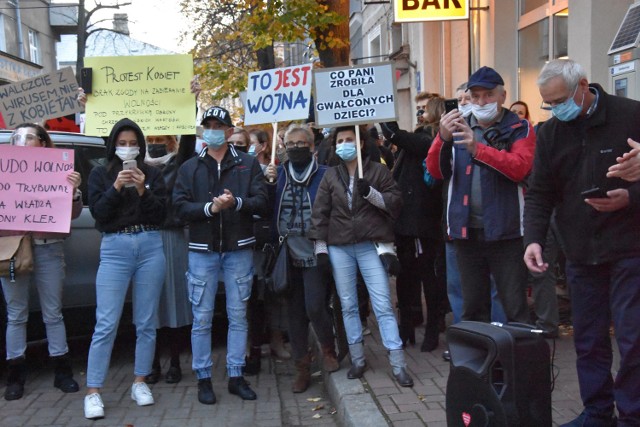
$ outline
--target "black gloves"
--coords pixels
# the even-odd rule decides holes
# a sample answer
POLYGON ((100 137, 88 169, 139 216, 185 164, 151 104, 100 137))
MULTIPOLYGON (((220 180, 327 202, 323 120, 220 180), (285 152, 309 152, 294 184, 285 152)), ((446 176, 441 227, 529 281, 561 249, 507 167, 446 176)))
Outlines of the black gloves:
POLYGON ((362 197, 366 197, 369 195, 370 191, 370 184, 367 180, 363 178, 360 178, 356 180, 356 184, 358 191, 358 192, 362 197))
POLYGON ((386 139, 392 139, 395 133, 399 131, 400 130, 399 126, 397 122, 394 121, 392 122, 379 123, 383 134, 386 139))
POLYGON ((317 256, 317 267, 320 274, 324 283, 328 283, 331 279, 332 275, 332 269, 329 257, 327 253, 318 253, 317 256))

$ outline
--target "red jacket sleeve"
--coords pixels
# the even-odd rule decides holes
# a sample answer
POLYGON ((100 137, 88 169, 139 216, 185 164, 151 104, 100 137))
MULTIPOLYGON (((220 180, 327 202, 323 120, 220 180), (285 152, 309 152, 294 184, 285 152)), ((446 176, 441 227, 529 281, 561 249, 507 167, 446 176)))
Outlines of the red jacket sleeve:
POLYGON ((436 179, 444 179, 444 175, 441 167, 440 166, 440 159, 442 152, 444 143, 440 136, 440 133, 438 133, 432 143, 429 149, 428 154, 426 158, 426 163, 428 172, 436 179))
POLYGON ((535 149, 536 136, 530 123, 528 129, 525 135, 515 141, 512 145, 510 151, 498 150, 492 147, 481 144, 476 144, 476 153, 474 160, 492 168, 514 182, 519 182, 526 178, 532 168, 535 149))

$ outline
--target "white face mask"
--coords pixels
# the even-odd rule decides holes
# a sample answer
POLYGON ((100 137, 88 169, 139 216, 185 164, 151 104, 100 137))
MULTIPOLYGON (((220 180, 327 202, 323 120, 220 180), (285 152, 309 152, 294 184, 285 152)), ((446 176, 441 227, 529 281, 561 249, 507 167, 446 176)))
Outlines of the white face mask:
POLYGON ((468 103, 464 105, 459 105, 458 108, 459 111, 465 119, 467 117, 471 114, 473 104, 469 103, 468 103))
POLYGON ((140 150, 139 147, 116 147, 115 152, 116 156, 118 156, 122 161, 131 160, 135 159, 139 154, 140 150))
POLYGON ((472 112, 475 117, 479 122, 484 123, 489 123, 493 121, 497 117, 498 113, 498 107, 497 102, 492 102, 494 103, 489 103, 482 106, 476 104, 472 104, 472 112))

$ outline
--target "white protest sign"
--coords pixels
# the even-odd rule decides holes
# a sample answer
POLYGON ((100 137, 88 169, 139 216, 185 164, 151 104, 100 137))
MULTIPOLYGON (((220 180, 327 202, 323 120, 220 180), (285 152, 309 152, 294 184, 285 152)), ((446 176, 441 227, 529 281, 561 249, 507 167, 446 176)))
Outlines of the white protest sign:
POLYGON ((316 126, 324 127, 393 121, 397 120, 396 99, 396 90, 394 82, 394 72, 392 63, 381 63, 350 67, 331 68, 314 70, 314 94, 316 126))
POLYGON ((311 72, 311 64, 301 65, 267 70, 249 73, 248 78, 248 86, 246 96, 244 125, 250 125, 304 119, 308 118, 309 114, 311 85, 312 81, 311 72))

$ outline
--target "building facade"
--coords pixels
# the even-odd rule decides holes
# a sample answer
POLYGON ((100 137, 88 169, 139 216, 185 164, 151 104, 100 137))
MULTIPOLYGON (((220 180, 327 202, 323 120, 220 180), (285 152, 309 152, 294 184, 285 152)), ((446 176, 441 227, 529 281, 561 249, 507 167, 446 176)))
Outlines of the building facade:
POLYGON ((403 0, 392 0, 388 3, 368 0, 351 0, 351 54, 353 64, 370 63, 390 60, 395 62, 401 127, 410 130, 415 123, 415 103, 412 98, 420 91, 436 92, 445 97, 452 97, 457 86, 466 81, 468 76, 481 66, 492 66, 503 76, 507 93, 507 107, 516 100, 523 100, 528 104, 534 123, 548 119, 547 112, 539 109, 541 101, 536 84, 537 74, 547 61, 557 58, 571 58, 582 64, 586 69, 589 80, 600 83, 607 91, 612 92, 609 49, 623 19, 633 0, 467 0, 472 8, 468 20, 406 23, 393 23, 393 4, 403 0))

